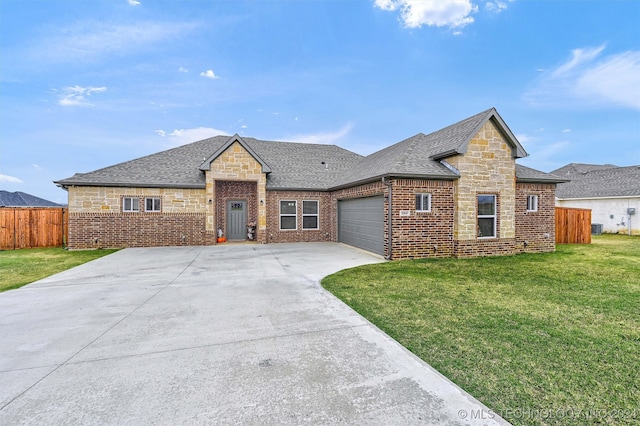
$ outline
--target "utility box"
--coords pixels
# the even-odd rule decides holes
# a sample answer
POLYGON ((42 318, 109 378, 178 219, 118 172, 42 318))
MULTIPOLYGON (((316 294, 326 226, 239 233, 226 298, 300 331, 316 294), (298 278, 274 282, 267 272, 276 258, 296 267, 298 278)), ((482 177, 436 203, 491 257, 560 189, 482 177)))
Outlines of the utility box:
POLYGON ((591 234, 594 235, 601 235, 603 230, 603 224, 593 223, 591 225, 591 234))
POLYGON ((627 208, 627 215, 632 216, 630 215, 635 215, 636 211, 636 209, 634 208, 627 208))

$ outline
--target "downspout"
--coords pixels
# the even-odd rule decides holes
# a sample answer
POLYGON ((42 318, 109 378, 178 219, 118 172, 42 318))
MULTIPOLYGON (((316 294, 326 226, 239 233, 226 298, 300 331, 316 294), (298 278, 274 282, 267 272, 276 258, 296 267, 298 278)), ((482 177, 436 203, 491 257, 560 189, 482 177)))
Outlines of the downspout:
POLYGON ((385 259, 390 260, 392 259, 392 215, 393 217, 392 210, 392 186, 391 181, 387 182, 385 181, 385 177, 382 177, 382 183, 388 187, 388 216, 387 220, 388 244, 388 253, 385 257, 385 259))

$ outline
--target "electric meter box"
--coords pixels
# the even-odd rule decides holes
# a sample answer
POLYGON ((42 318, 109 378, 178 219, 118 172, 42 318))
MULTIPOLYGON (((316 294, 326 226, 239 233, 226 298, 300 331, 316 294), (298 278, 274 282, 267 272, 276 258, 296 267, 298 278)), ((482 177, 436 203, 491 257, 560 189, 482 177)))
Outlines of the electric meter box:
POLYGON ((636 211, 636 209, 634 208, 628 208, 627 210, 627 214, 631 216, 631 215, 635 215, 636 211))

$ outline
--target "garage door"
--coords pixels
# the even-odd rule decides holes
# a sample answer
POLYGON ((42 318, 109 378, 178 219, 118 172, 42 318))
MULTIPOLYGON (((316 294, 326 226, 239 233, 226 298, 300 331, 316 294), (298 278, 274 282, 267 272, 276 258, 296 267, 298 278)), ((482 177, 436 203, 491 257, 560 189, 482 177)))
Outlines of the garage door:
POLYGON ((384 199, 382 195, 380 196, 344 200, 338 201, 338 241, 351 245, 382 255, 384 254, 384 199))

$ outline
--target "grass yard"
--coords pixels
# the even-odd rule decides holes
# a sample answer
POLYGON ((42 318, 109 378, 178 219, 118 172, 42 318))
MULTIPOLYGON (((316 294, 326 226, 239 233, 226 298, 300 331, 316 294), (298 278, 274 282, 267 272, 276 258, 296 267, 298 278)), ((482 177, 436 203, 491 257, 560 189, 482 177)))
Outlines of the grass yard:
POLYGON ((555 253, 464 259, 411 260, 369 265, 339 272, 324 279, 322 285, 421 358, 503 417, 515 425, 570 424, 640 424, 640 238, 617 235, 594 236, 592 245, 558 245, 555 253))
POLYGON ((59 248, 36 248, 6 251, 0 251, 0 292, 7 290, 14 289, 35 281, 109 254, 118 250, 103 250, 69 251, 59 248))

